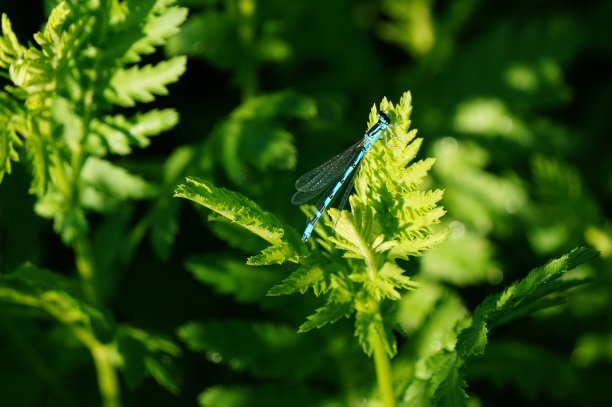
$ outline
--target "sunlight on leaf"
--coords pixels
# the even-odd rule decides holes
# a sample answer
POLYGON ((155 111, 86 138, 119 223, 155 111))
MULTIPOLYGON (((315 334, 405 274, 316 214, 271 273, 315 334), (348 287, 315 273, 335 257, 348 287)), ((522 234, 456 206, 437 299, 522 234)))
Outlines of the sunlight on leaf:
POLYGON ((174 196, 189 199, 214 211, 220 215, 252 232, 271 244, 259 254, 250 258, 248 264, 255 265, 280 264, 286 261, 297 262, 299 258, 305 255, 305 248, 300 243, 296 233, 292 230, 286 230, 279 220, 273 215, 262 210, 257 204, 240 194, 223 188, 214 187, 210 182, 193 177, 188 177, 185 184, 179 185, 176 190, 174 196))

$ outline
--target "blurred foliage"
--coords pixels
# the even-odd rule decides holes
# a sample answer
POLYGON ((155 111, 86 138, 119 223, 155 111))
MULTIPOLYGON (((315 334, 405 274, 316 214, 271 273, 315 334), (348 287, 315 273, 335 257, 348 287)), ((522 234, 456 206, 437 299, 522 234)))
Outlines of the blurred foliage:
POLYGON ((612 338, 612 224, 612 159, 606 136, 612 131, 608 111, 612 101, 611 2, 598 0, 585 3, 538 1, 515 2, 406 0, 289 2, 272 0, 107 0, 87 2, 49 0, 36 2, 1 2, 0 11, 5 14, 0 45, 0 209, 0 405, 40 406, 101 405, 100 366, 95 359, 110 361, 103 367, 120 370, 122 405, 270 406, 277 405, 378 405, 375 369, 353 336, 354 324, 347 318, 308 333, 296 333, 306 317, 325 304, 320 284, 302 295, 266 296, 266 292, 297 271, 295 264, 269 261, 281 257, 324 256, 318 248, 309 250, 298 242, 305 216, 289 203, 295 178, 359 139, 365 130, 368 108, 385 95, 393 101, 410 89, 414 106, 410 119, 423 141, 420 156, 436 158, 423 189, 444 189, 442 228, 449 229, 448 240, 400 265, 418 285, 383 312, 394 317, 398 352, 391 365, 396 396, 403 405, 612 405, 612 338), (186 175, 223 194, 206 197, 215 213, 171 196, 186 175), (579 245, 599 250, 601 256, 586 263, 594 254, 579 245))

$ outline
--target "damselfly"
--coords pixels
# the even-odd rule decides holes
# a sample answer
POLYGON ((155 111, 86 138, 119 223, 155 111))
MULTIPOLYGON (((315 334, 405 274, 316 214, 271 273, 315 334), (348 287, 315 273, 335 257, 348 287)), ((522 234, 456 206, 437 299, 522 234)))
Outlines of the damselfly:
POLYGON ((336 185, 332 188, 320 207, 309 221, 303 233, 302 239, 305 243, 310 237, 316 224, 344 184, 351 177, 346 192, 338 208, 343 207, 350 193, 352 181, 364 156, 385 131, 392 127, 390 117, 385 112, 377 112, 378 121, 366 131, 363 139, 328 161, 300 177, 295 184, 297 191, 293 196, 291 202, 296 205, 303 203, 317 196, 337 179, 336 185))

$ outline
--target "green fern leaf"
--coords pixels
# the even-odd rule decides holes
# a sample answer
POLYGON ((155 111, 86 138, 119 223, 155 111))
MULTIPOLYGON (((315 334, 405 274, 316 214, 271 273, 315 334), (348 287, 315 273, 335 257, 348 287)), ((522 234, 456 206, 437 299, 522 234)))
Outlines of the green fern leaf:
POLYGON ((349 317, 354 311, 354 305, 355 303, 353 290, 348 279, 337 276, 332 274, 330 286, 330 293, 324 306, 316 310, 315 314, 308 316, 307 321, 300 326, 298 332, 306 332, 315 328, 320 328, 328 323, 332 323, 343 317, 349 317))
POLYGON ((432 379, 436 388, 432 401, 435 406, 448 407, 467 407, 468 397, 465 391, 467 385, 461 373, 461 369, 463 362, 454 351, 445 351, 434 356, 431 360, 434 367, 434 371, 432 379))
POLYGON ((392 332, 381 312, 377 309, 371 309, 363 307, 358 307, 355 319, 355 335, 358 339, 364 353, 369 356, 373 354, 374 345, 377 341, 381 341, 385 352, 389 355, 395 355, 397 352, 396 342, 392 332))
POLYGON ((318 296, 327 291, 328 286, 328 282, 326 279, 326 274, 319 264, 313 263, 308 263, 301 266, 279 284, 276 285, 269 290, 267 294, 271 296, 288 295, 299 291, 299 292, 303 294, 310 288, 312 288, 314 294, 318 296))
POLYGON ((177 0, 127 0, 122 10, 123 14, 112 27, 112 32, 109 36, 108 43, 111 47, 109 51, 128 63, 140 62, 142 55, 148 55, 153 53, 157 47, 162 45, 170 38, 179 32, 179 26, 186 20, 188 9, 175 6, 177 0))
POLYGON ((29 159, 32 164, 33 178, 30 189, 30 192, 42 197, 47 189, 50 176, 49 174, 51 165, 51 161, 48 152, 50 148, 47 140, 37 137, 32 137, 25 145, 27 154, 29 159))
POLYGON ((178 392, 178 371, 173 361, 182 354, 180 348, 167 339, 127 326, 116 327, 114 322, 101 310, 93 306, 83 299, 78 286, 75 281, 66 278, 57 273, 53 273, 26 263, 14 272, 0 275, 0 302, 33 308, 54 319, 63 325, 69 327, 76 339, 81 340, 84 346, 95 348, 96 351, 105 351, 112 355, 115 363, 124 369, 129 384, 138 384, 146 373, 150 374, 163 386, 173 393, 178 392))
POLYGON ((118 331, 116 339, 118 350, 122 358, 123 371, 127 384, 133 388, 139 386, 147 375, 151 376, 163 387, 173 394, 179 394, 180 388, 178 366, 175 361, 181 356, 182 352, 180 347, 170 340, 160 335, 150 333, 134 327, 123 325, 118 331))
POLYGON ((257 96, 249 99, 232 112, 231 119, 239 119, 241 120, 259 118, 272 118, 279 117, 294 118, 311 119, 317 115, 317 109, 315 101, 310 97, 289 89, 269 94, 257 96))
POLYGON ((376 301, 380 301, 384 299, 397 300, 401 299, 400 292, 396 289, 413 289, 418 285, 407 276, 403 275, 404 270, 395 264, 387 261, 380 269, 373 279, 368 277, 366 273, 358 272, 350 275, 349 278, 353 281, 363 284, 364 288, 370 297, 375 299, 376 301))
POLYGON ((187 183, 179 185, 175 192, 175 196, 188 199, 205 206, 232 221, 237 223, 272 244, 279 244, 282 240, 284 232, 281 224, 274 216, 265 212, 256 204, 252 201, 238 193, 221 188, 216 187, 209 182, 195 177, 186 177, 187 183))
POLYGON ((150 102, 154 100, 156 95, 166 95, 168 92, 166 85, 177 81, 179 77, 183 74, 186 68, 186 58, 183 56, 178 56, 166 61, 161 62, 156 65, 134 66, 130 68, 117 70, 113 76, 110 83, 111 87, 105 92, 105 96, 112 102, 122 106, 129 107, 133 106, 138 102, 150 102))
POLYGON ((51 109, 53 93, 56 89, 58 72, 65 66, 67 43, 76 38, 75 29, 64 31, 63 27, 70 11, 63 1, 54 9, 44 30, 35 37, 36 41, 41 44, 42 50, 32 47, 26 48, 20 45, 11 28, 10 22, 4 14, 2 21, 3 34, 0 41, 0 57, 2 67, 9 70, 9 78, 15 86, 6 86, 2 99, 5 106, 17 106, 19 101, 24 101, 25 108, 14 109, 10 119, 12 131, 20 132, 26 140, 25 146, 33 168, 34 176, 31 191, 42 197, 46 189, 50 176, 52 163, 49 156, 52 145, 47 121, 38 120, 41 109, 51 109), (9 96, 15 100, 9 101, 9 96))
POLYGON ((35 41, 41 46, 43 50, 49 54, 55 54, 53 44, 61 44, 62 29, 70 13, 70 9, 63 0, 57 6, 53 8, 46 23, 43 31, 34 35, 35 41))
POLYGON ((404 396, 419 404, 431 395, 434 405, 467 406, 466 384, 461 369, 466 359, 483 354, 487 345, 489 330, 510 320, 561 302, 554 297, 577 285, 584 284, 586 280, 559 280, 567 271, 599 255, 591 249, 579 248, 532 271, 524 279, 513 284, 501 293, 489 296, 476 309, 470 323, 465 319, 458 321, 456 325, 457 330, 469 324, 458 335, 455 349, 448 349, 448 345, 442 352, 432 353, 429 349, 423 356, 431 376, 424 388, 424 393, 420 393, 418 380, 412 382, 404 396))
POLYGON ((41 311, 48 316, 76 330, 80 330, 105 342, 114 328, 114 323, 107 317, 103 311, 94 307, 82 299, 76 282, 57 274, 34 266, 30 264, 24 264, 13 272, 0 275, 0 302, 33 308, 41 311))
MULTIPOLYGON (((107 210, 122 200, 149 198, 158 191, 150 183, 98 157, 111 152, 128 152, 130 146, 147 146, 148 138, 175 125, 178 117, 172 110, 153 111, 128 118, 119 115, 107 116, 113 108, 103 96, 116 90, 131 105, 140 100, 152 101, 154 95, 165 94, 167 85, 184 72, 185 58, 177 58, 152 66, 125 68, 125 61, 111 52, 110 36, 127 6, 144 5, 145 1, 76 2, 56 1, 45 26, 27 46, 20 45, 6 16, 2 15, 2 34, 0 38, 0 76, 9 82, 0 92, 0 178, 10 170, 11 161, 17 161, 16 147, 23 143, 32 167, 33 177, 31 191, 37 194, 36 212, 54 220, 54 227, 66 243, 73 244, 77 253, 77 267, 85 280, 90 282, 88 294, 95 298, 95 282, 101 282, 98 272, 110 269, 108 257, 98 263, 88 248, 104 247, 88 241, 86 209, 107 210), (131 80, 142 88, 139 93, 120 81, 131 80), (96 134, 96 124, 104 128, 96 134)), ((145 373, 151 375, 163 386, 176 393, 179 385, 172 359, 181 351, 170 342, 135 329, 117 329, 106 313, 83 299, 81 294, 50 273, 30 266, 0 277, 0 301, 29 307, 54 318, 88 348, 107 370, 99 379, 113 378, 112 369, 124 367, 129 384, 136 384, 145 373)), ((137 52, 151 52, 173 34, 186 15, 186 10, 173 6, 175 0, 158 0, 150 4, 153 10, 132 27, 138 41, 137 52)), ((117 230, 125 225, 119 221, 117 230)))
MULTIPOLYGON (((406 259, 410 257, 419 256, 423 251, 431 249, 434 246, 446 241, 448 234, 448 230, 444 230, 439 232, 433 232, 427 235, 421 235, 413 239, 406 239, 399 242, 389 241, 381 243, 377 250, 382 251, 390 250, 389 251, 388 259, 406 259)), ((435 210, 435 212, 442 212, 442 210, 435 210)))
POLYGON ((173 109, 165 109, 159 110, 155 109, 144 113, 139 113, 129 118, 122 115, 106 116, 100 120, 96 119, 91 122, 91 129, 96 137, 90 137, 88 140, 90 150, 100 156, 108 153, 123 154, 129 154, 132 146, 143 148, 150 144, 149 137, 155 136, 174 127, 178 122, 178 113, 173 109))
POLYGON ((2 36, 0 36, 0 68, 6 69, 12 65, 16 59, 20 58, 25 53, 26 49, 21 45, 12 29, 11 23, 6 14, 2 13, 2 22, 1 26, 2 30, 2 36))
POLYGON ((257 204, 240 194, 223 188, 216 187, 210 182, 193 177, 187 177, 187 184, 182 184, 177 187, 174 196, 188 199, 206 207, 255 234, 272 245, 256 256, 250 258, 247 264, 254 265, 280 264, 286 261, 297 262, 306 255, 306 250, 293 230, 284 228, 280 221, 273 215, 263 211, 257 204))
POLYGON ((117 204, 123 200, 132 199, 143 199, 155 196, 157 189, 151 184, 139 177, 129 173, 124 169, 116 166, 109 162, 92 156, 88 158, 84 165, 82 172, 82 190, 80 195, 82 201, 83 207, 101 212, 109 211, 115 208, 117 204))
POLYGON ((586 283, 586 280, 579 279, 564 281, 560 279, 567 271, 597 256, 598 252, 585 248, 578 248, 560 258, 551 261, 544 266, 534 269, 522 280, 513 284, 501 293, 495 294, 486 298, 480 306, 475 310, 471 326, 463 330, 458 337, 457 350, 462 358, 483 353, 487 342, 487 336, 488 330, 514 319, 535 311, 560 303, 561 299, 554 297, 572 287, 586 283))
POLYGON ((461 398, 461 392, 465 387, 460 376, 462 360, 457 358, 455 347, 457 338, 456 327, 465 321, 467 313, 459 296, 425 280, 421 282, 421 287, 404 297, 400 306, 400 314, 397 320, 403 328, 417 334, 411 336, 409 352, 400 352, 395 361, 398 365, 411 366, 419 371, 418 375, 411 374, 409 368, 401 372, 397 371, 399 375, 393 378, 399 382, 406 382, 407 386, 403 391, 401 407, 417 405, 430 406, 434 398, 451 400, 457 397, 461 398))
MULTIPOLYGON (((155 46, 160 45, 174 32, 184 17, 185 10, 174 6, 175 0, 158 0, 149 3, 149 13, 141 14, 134 10, 148 6, 142 2, 128 2, 116 7, 109 3, 99 7, 84 3, 74 4, 61 1, 53 9, 43 30, 34 35, 35 44, 26 48, 20 45, 11 29, 9 19, 3 16, 3 34, 0 41, 0 65, 8 70, 13 86, 7 86, 1 104, 5 106, 24 104, 25 109, 13 109, 7 129, 23 137, 34 175, 31 190, 42 199, 52 182, 57 184, 53 193, 63 195, 71 202, 55 205, 56 210, 77 213, 71 206, 75 201, 67 198, 76 188, 77 179, 70 174, 79 175, 81 159, 71 159, 72 154, 80 156, 84 144, 88 154, 102 156, 109 152, 127 154, 134 145, 143 147, 149 144, 148 138, 174 126, 177 121, 177 114, 171 110, 153 111, 130 118, 102 115, 111 107, 99 98, 104 94, 113 95, 125 105, 133 106, 138 101, 152 101, 155 95, 167 93, 166 86, 177 79, 185 68, 185 58, 179 57, 151 66, 123 68, 106 46, 104 40, 111 37, 98 36, 97 27, 109 24, 108 31, 113 32, 113 24, 126 20, 121 13, 126 7, 140 16, 139 24, 147 25, 147 32, 143 33, 136 25, 131 29, 155 46), (99 22, 108 17, 111 22, 99 22), (109 9, 101 13, 100 7, 109 9), (78 168, 71 168, 76 163, 78 168)), ((56 223, 65 223, 58 218, 69 219, 69 214, 55 213, 56 223)), ((11 146, 3 135, 2 146, 10 152, 11 146)), ((3 152, 2 169, 8 165, 3 152)), ((13 146, 17 139, 11 136, 13 146)))
POLYGON ((310 119, 316 115, 316 105, 312 98, 290 90, 285 90, 251 98, 236 108, 214 133, 215 141, 219 146, 221 158, 220 163, 225 169, 229 178, 233 183, 251 191, 256 191, 257 186, 251 181, 256 178, 260 180, 259 172, 265 172, 270 169, 285 170, 294 168, 297 158, 297 152, 293 142, 293 135, 286 130, 281 120, 287 118, 310 119))
MULTIPOLYGON (((416 132, 403 133, 400 128, 396 137, 385 147, 381 142, 372 148, 370 159, 364 161, 355 185, 356 194, 352 197, 351 206, 356 216, 355 221, 364 225, 363 235, 378 252, 392 251, 389 255, 390 259, 400 258, 405 260, 410 256, 414 256, 440 242, 446 239, 446 231, 434 233, 431 228, 446 212, 436 204, 442 199, 442 190, 421 192, 417 190, 434 161, 430 159, 420 161, 406 167, 415 156, 421 144, 421 139, 415 139, 416 132), (371 220, 367 214, 365 207, 369 204, 377 215, 371 220), (380 233, 385 237, 381 240, 380 233)), ((409 122, 408 118, 411 110, 409 94, 405 94, 398 108, 398 125, 403 126, 402 122, 409 122)), ((384 108, 385 100, 380 107, 384 108)))
POLYGON ((297 236, 294 231, 290 231, 291 237, 291 243, 283 241, 279 244, 270 246, 261 251, 262 252, 247 259, 247 265, 256 266, 276 264, 281 264, 286 261, 297 262, 299 258, 303 256, 305 251, 301 250, 297 254, 295 251, 296 244, 299 244, 297 236))
POLYGON ((19 161, 19 155, 15 147, 21 147, 23 144, 17 133, 11 124, 9 117, 5 116, 0 104, 0 183, 1 183, 5 173, 11 174, 11 161, 15 162, 19 161))
POLYGON ((156 15, 148 19, 143 31, 146 35, 146 37, 154 47, 165 44, 166 41, 180 31, 180 27, 187 18, 188 12, 188 8, 173 6, 178 2, 175 0, 167 0, 163 1, 158 1, 155 9, 156 15))
POLYGON ((220 143, 222 163, 221 162, 232 182, 238 185, 248 186, 252 184, 254 170, 265 171, 270 169, 285 170, 293 168, 296 162, 297 153, 293 141, 293 136, 278 123, 272 120, 259 119, 235 120, 230 119, 221 125, 214 136, 220 143))
POLYGON ((19 99, 24 99, 26 107, 30 110, 39 113, 53 108, 53 99, 61 89, 75 59, 77 50, 82 46, 83 42, 88 36, 87 30, 93 24, 93 18, 87 15, 76 21, 70 21, 71 11, 65 2, 60 2, 52 11, 48 21, 43 31, 35 34, 34 39, 41 49, 30 46, 21 58, 10 65, 9 70, 11 81, 19 88, 12 91, 19 99))
MULTIPOLYGON (((373 251, 364 240, 355 224, 351 219, 351 216, 345 211, 339 212, 332 208, 328 212, 335 225, 333 237, 329 237, 330 241, 335 244, 336 248, 345 252, 345 257, 366 260, 369 264, 373 264, 373 251)), ((361 230, 365 232, 371 231, 374 220, 374 211, 368 208, 362 207, 359 213, 355 212, 354 217, 359 216, 361 230)))

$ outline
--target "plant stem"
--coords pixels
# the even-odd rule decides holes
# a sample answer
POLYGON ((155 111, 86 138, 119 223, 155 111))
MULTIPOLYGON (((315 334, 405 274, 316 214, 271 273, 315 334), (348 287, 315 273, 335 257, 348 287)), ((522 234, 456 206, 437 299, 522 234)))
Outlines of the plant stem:
POLYGON ((113 362, 116 357, 113 349, 102 343, 88 330, 73 321, 70 315, 67 315, 62 307, 56 307, 54 299, 56 294, 49 294, 46 302, 42 303, 44 309, 53 317, 67 326, 75 337, 87 348, 93 359, 96 369, 99 389, 103 407, 121 407, 120 390, 118 376, 113 362))
MULTIPOLYGON (((113 362, 114 356, 112 350, 87 332, 80 329, 72 329, 90 351, 96 368, 98 384, 103 407, 121 407, 120 389, 117 371, 113 362)), ((100 65, 100 58, 96 58, 90 79, 86 89, 82 107, 83 113, 83 131, 80 143, 72 158, 72 168, 74 173, 72 186, 71 203, 75 206, 79 205, 79 183, 83 167, 88 156, 86 147, 92 121, 98 112, 96 102, 96 91, 99 81, 104 79, 99 76, 98 69, 100 65)), ((84 290, 90 300, 96 304, 100 304, 101 300, 96 284, 98 278, 95 261, 91 245, 91 240, 87 232, 79 230, 73 245, 75 252, 77 269, 82 280, 84 290)), ((99 45, 105 41, 110 16, 111 4, 109 0, 100 0, 98 20, 99 25, 95 43, 99 45)))
POLYGON ((244 53, 242 62, 237 69, 235 73, 241 86, 242 96, 242 102, 247 101, 256 95, 257 91, 257 68, 256 53, 252 50, 256 47, 254 43, 255 31, 254 23, 256 8, 256 1, 252 0, 237 0, 228 3, 229 11, 234 16, 238 23, 238 33, 242 48, 244 53))
POLYGON ((384 407, 395 407, 395 399, 393 391, 391 370, 389 358, 385 350, 379 334, 375 335, 376 339, 374 345, 374 358, 379 391, 384 407))
MULTIPOLYGON (((100 343, 88 333, 72 329, 89 350, 92 356, 96 368, 98 384, 103 407, 121 407, 120 394, 120 389, 116 370, 112 360, 112 355, 109 348, 100 343)), ((77 268, 83 282, 83 288, 90 299, 96 303, 100 300, 95 282, 95 269, 92 252, 89 240, 87 235, 80 232, 76 239, 75 246, 77 268)))
POLYGON ((97 295, 94 281, 95 275, 95 270, 88 238, 83 234, 79 234, 74 245, 76 260, 76 266, 83 284, 83 289, 86 294, 88 299, 97 304, 99 299, 97 295))
POLYGON ((118 379, 116 370, 112 363, 109 351, 105 346, 98 344, 99 345, 90 348, 95 364, 97 373, 98 381, 103 407, 120 407, 121 405, 118 379))

